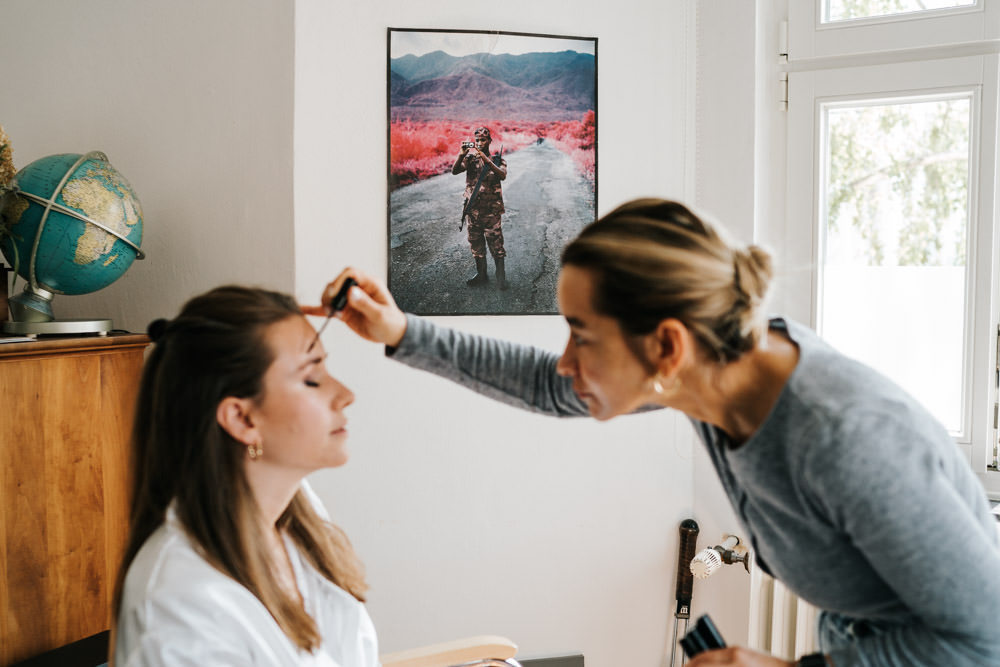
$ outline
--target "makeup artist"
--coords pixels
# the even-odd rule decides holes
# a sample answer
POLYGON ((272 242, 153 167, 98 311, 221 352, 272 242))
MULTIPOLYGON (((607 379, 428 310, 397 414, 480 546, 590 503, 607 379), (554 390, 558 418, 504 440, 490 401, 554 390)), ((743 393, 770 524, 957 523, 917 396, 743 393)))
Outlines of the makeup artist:
POLYGON ((588 415, 603 421, 651 405, 684 411, 705 447, 753 548, 757 564, 821 611, 818 630, 820 650, 793 663, 738 647, 706 652, 689 661, 688 666, 743 665, 980 667, 1000 664, 1000 544, 984 491, 946 430, 913 397, 873 370, 838 353, 804 325, 782 318, 766 318, 764 305, 773 274, 771 258, 762 248, 732 243, 722 230, 675 201, 647 199, 628 202, 584 229, 564 250, 557 299, 571 333, 561 356, 538 349, 454 331, 400 311, 383 284, 360 271, 348 268, 327 287, 322 302, 327 303, 348 275, 358 280, 339 318, 361 336, 385 345, 389 358, 438 374, 510 405, 563 417, 588 415))

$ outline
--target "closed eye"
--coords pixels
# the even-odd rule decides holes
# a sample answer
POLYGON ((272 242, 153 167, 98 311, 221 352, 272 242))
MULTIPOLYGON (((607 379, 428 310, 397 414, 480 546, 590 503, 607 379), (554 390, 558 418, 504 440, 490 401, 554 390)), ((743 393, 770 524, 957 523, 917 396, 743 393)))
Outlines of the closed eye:
POLYGON ((304 382, 306 386, 310 387, 315 388, 320 386, 319 382, 314 380, 306 379, 304 382))

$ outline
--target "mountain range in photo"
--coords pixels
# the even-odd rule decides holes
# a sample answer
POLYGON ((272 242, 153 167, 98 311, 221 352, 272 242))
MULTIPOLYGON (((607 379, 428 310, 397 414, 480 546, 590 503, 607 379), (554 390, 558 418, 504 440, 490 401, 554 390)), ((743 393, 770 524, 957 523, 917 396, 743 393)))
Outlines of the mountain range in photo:
POLYGON ((519 55, 481 53, 458 57, 439 50, 419 56, 410 54, 391 60, 389 78, 390 120, 451 120, 474 117, 506 118, 544 122, 577 119, 585 112, 596 108, 595 56, 574 51, 528 53, 519 55))

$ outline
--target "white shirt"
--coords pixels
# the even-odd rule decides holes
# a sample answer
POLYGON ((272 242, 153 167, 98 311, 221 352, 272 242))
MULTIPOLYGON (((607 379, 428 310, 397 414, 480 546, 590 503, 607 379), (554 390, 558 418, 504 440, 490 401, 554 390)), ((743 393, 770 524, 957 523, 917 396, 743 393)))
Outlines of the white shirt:
MULTIPOLYGON (((126 577, 118 621, 115 660, 120 667, 188 666, 244 667, 251 665, 312 667, 379 667, 375 628, 363 604, 317 572, 286 536, 285 543, 306 610, 316 622, 323 642, 313 654, 301 650, 290 641, 261 602, 251 592, 200 557, 171 507, 164 523, 148 538, 131 564, 126 577)), ((315 503, 315 495, 304 485, 306 492, 315 503)))

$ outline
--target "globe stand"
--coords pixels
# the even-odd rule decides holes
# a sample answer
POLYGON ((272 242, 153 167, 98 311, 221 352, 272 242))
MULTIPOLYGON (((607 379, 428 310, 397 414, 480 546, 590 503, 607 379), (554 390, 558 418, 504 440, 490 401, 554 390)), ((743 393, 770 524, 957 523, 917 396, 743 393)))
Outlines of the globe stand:
POLYGON ((105 336, 112 328, 112 321, 108 319, 91 320, 87 319, 72 319, 58 320, 54 319, 51 304, 53 293, 36 285, 27 284, 22 293, 8 299, 12 320, 3 322, 2 331, 8 334, 33 336, 42 335, 94 334, 105 336))
POLYGON ((9 299, 9 306, 14 319, 20 321, 43 322, 54 320, 54 316, 51 304, 53 293, 36 286, 34 289, 29 283, 22 293, 9 299))

